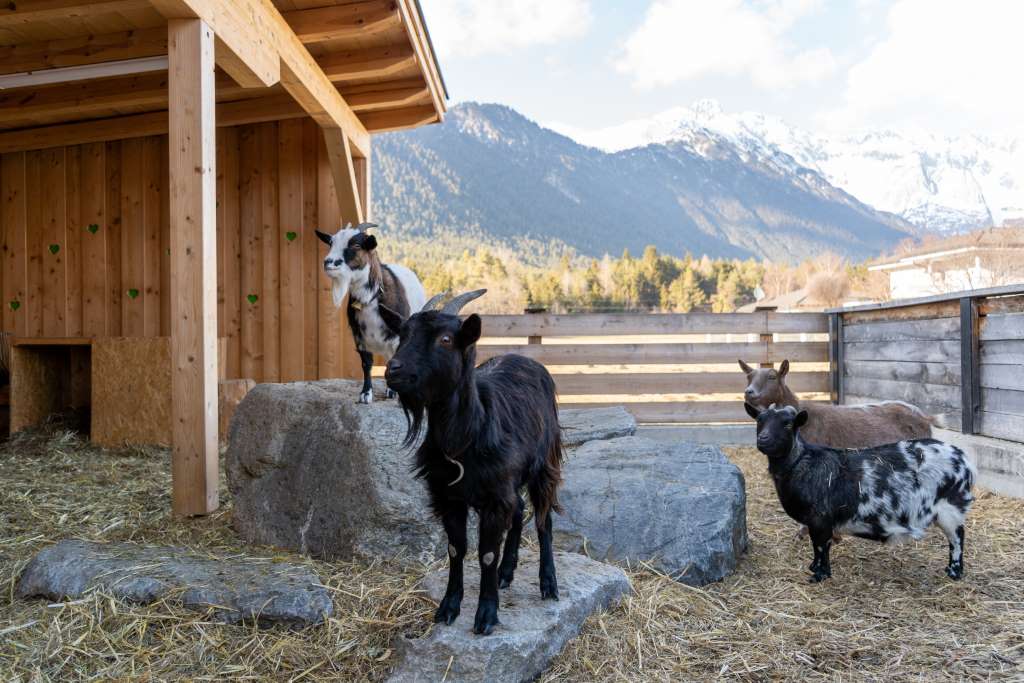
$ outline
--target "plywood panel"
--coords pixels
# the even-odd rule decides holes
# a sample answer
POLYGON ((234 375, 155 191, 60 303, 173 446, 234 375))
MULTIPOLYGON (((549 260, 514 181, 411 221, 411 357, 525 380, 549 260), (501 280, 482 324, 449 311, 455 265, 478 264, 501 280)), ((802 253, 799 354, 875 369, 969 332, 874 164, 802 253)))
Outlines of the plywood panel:
POLYGON ((122 141, 121 209, 122 227, 121 254, 122 282, 122 336, 146 336, 145 322, 145 209, 144 205, 145 187, 145 166, 143 158, 143 138, 122 141))
POLYGON ((303 145, 301 120, 282 121, 278 125, 279 229, 274 238, 280 252, 280 324, 279 328, 280 358, 280 377, 282 381, 297 381, 305 378, 304 306, 302 288, 303 284, 303 233, 302 228, 303 210, 302 157, 303 145))
POLYGON ((92 349, 92 365, 93 369, 91 439, 102 446, 117 447, 127 444, 169 444, 171 433, 171 363, 169 338, 153 337, 148 339, 130 338, 102 338, 94 341, 92 349))
POLYGON ((263 322, 263 381, 279 381, 281 376, 280 369, 280 247, 279 232, 277 155, 278 157, 277 124, 261 124, 258 130, 260 150, 262 261, 262 284, 261 307, 263 322))
POLYGON ((41 188, 39 192, 41 229, 43 238, 41 251, 43 279, 42 283, 43 335, 48 336, 66 336, 67 278, 65 259, 66 255, 65 148, 53 148, 43 151, 40 173, 41 188))
POLYGON ((25 153, 14 153, 0 156, 0 185, 2 200, 0 219, 3 229, 4 259, 3 300, 3 330, 21 336, 27 334, 27 272, 25 158, 25 153))

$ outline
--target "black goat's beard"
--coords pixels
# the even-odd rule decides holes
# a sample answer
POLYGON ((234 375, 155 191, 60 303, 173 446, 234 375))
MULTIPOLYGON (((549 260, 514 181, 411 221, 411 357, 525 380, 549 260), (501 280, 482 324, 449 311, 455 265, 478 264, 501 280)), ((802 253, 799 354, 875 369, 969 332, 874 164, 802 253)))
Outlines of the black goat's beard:
POLYGON ((398 394, 398 399, 406 418, 407 424, 407 431, 402 444, 402 448, 411 448, 419 438, 423 430, 425 411, 425 402, 419 395, 407 394, 398 394))

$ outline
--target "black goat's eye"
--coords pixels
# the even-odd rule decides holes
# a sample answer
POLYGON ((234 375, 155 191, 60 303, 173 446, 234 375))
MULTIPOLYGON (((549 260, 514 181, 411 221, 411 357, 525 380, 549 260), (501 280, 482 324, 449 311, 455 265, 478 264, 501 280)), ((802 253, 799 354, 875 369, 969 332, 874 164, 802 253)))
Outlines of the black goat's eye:
POLYGON ((442 346, 452 346, 452 339, 451 335, 445 334, 440 338, 440 342, 442 346))

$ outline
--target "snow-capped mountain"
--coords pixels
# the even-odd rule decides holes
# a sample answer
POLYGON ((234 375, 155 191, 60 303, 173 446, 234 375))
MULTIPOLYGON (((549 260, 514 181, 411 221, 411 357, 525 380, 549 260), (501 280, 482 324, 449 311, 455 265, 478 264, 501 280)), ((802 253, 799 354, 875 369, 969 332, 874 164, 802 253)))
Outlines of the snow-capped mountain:
POLYGON ((814 134, 790 125, 778 118, 752 112, 725 113, 714 100, 701 100, 691 107, 676 107, 648 119, 636 120, 605 129, 587 131, 553 123, 551 127, 585 144, 611 152, 674 141, 693 142, 697 137, 724 138, 758 160, 808 167, 870 206, 899 215, 923 231, 951 233, 1024 219, 1024 139, 975 136, 946 137, 922 132, 870 131, 837 138, 814 134))

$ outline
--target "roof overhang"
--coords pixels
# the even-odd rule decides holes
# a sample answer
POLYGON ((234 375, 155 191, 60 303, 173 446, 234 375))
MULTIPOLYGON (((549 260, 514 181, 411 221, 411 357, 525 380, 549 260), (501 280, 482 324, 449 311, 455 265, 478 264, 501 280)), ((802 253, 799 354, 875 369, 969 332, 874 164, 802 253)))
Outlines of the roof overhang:
POLYGON ((216 34, 218 126, 308 116, 312 116, 326 129, 342 130, 357 156, 369 155, 369 135, 441 121, 447 108, 443 80, 417 0, 316 0, 316 5, 288 0, 135 0, 22 0, 0 9, 0 152, 152 134, 167 130, 167 71, 161 59, 167 56, 167 21, 171 18, 199 18, 206 22, 216 34))

